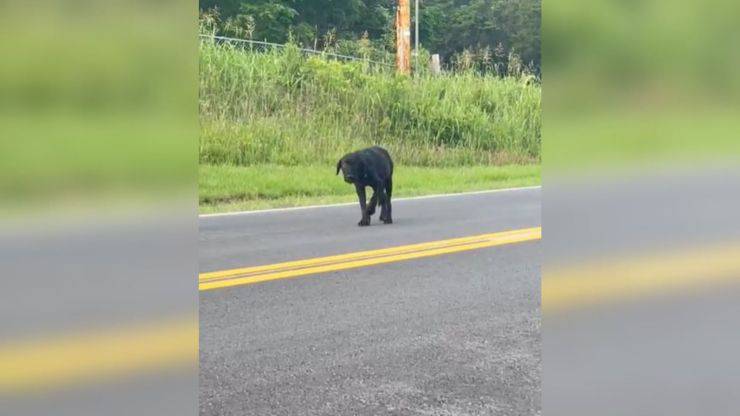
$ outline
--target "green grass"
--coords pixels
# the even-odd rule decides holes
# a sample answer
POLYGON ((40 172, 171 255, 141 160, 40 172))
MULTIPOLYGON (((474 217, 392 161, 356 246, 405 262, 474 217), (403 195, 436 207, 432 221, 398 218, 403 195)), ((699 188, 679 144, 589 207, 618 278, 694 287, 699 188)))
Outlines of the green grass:
POLYGON ((200 103, 201 135, 199 157, 202 164, 227 164, 245 166, 264 163, 287 165, 330 164, 349 151, 375 144, 386 146, 398 164, 436 167, 489 164, 538 163, 540 155, 541 92, 539 83, 530 76, 504 77, 467 73, 409 77, 362 63, 342 63, 319 57, 305 57, 294 47, 258 53, 204 40, 200 46, 200 103))
POLYGON ((548 165, 558 172, 574 172, 586 170, 604 173, 608 170, 672 164, 697 167, 729 162, 736 163, 740 150, 740 143, 737 139, 738 117, 728 109, 720 109, 707 105, 690 112, 683 110, 652 110, 639 113, 630 109, 616 108, 609 112, 569 114, 548 114, 548 138, 545 148, 548 165))
MULTIPOLYGON (((335 165, 287 166, 266 164, 252 166, 200 165, 199 185, 200 213, 224 212, 356 201, 354 188, 335 175, 335 165)), ((540 184, 540 165, 507 165, 503 166, 475 166, 448 168, 398 166, 394 174, 394 197, 414 196, 430 194, 447 193, 536 185, 540 184)))

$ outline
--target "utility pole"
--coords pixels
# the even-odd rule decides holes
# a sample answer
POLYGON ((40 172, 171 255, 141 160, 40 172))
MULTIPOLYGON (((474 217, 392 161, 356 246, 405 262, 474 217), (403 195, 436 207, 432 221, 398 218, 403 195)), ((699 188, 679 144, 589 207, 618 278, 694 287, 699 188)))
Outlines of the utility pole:
POLYGON ((410 63, 409 59, 410 51, 410 0, 398 0, 396 19, 396 43, 397 47, 396 58, 396 65, 398 73, 406 74, 410 74, 410 63))
POLYGON ((419 69, 419 0, 415 0, 415 45, 414 49, 415 63, 415 70, 418 71, 419 69))

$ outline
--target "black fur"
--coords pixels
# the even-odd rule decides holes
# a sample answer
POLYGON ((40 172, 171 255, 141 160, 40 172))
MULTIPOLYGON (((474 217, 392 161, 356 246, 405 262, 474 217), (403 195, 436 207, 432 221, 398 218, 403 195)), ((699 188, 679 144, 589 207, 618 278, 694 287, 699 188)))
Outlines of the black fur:
POLYGON ((387 224, 392 223, 391 206, 392 185, 393 163, 390 156, 386 150, 377 146, 346 154, 337 163, 337 174, 342 170, 345 182, 354 184, 357 192, 362 213, 362 217, 358 225, 365 226, 370 225, 370 218, 375 212, 376 206, 379 201, 381 207, 380 220, 387 224), (374 193, 368 204, 366 203, 365 187, 372 187, 374 193))

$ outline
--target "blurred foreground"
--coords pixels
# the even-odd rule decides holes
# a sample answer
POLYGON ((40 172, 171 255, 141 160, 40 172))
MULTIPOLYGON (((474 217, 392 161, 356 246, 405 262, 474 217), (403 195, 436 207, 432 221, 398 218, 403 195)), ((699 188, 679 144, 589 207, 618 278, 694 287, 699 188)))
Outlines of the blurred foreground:
MULTIPOLYGON (((197 96, 195 7, 132 2, 49 2, 33 5, 1 4, 0 67, 0 272, 3 276, 0 294, 0 403, 5 414, 193 414, 197 408, 196 166, 197 96)), ((544 6, 544 222, 545 265, 543 269, 543 408, 547 415, 737 414, 740 334, 735 323, 740 303, 739 236, 740 186, 737 151, 740 48, 736 24, 740 3, 721 0, 700 3, 657 1, 573 1, 544 6)))
POLYGON ((738 98, 740 90, 737 20, 740 4, 731 1, 673 2, 658 0, 638 2, 578 1, 546 4, 543 14, 544 128, 544 177, 543 220, 545 256, 542 285, 543 309, 543 408, 546 415, 735 415, 740 405, 736 392, 740 363, 740 334, 737 329, 740 300, 740 191, 738 98))
POLYGON ((0 52, 0 201, 0 273, 3 277, 0 300, 0 405, 3 414, 108 415, 194 414, 197 407, 197 236, 196 213, 197 116, 196 5, 177 5, 173 2, 6 2, 0 5, 0 52))

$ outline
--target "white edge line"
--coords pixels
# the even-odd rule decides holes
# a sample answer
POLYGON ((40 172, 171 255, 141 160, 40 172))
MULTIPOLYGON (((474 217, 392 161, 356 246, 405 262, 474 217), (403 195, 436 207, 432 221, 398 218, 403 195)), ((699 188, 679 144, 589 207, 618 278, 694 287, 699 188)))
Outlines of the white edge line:
MULTIPOLYGON (((241 211, 207 214, 199 214, 199 218, 206 218, 228 216, 245 215, 267 213, 275 212, 294 211, 319 208, 341 207, 342 206, 356 205, 358 202, 347 202, 334 204, 302 206, 278 208, 248 211, 241 211)), ((541 188, 541 185, 534 186, 477 191, 466 192, 445 194, 438 194, 398 198, 393 198, 392 202, 400 201, 415 200, 433 198, 462 196, 504 192, 526 190, 536 189, 541 188)))

